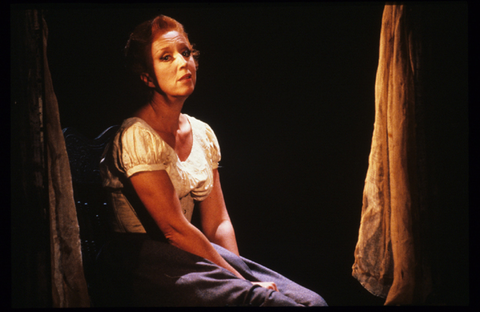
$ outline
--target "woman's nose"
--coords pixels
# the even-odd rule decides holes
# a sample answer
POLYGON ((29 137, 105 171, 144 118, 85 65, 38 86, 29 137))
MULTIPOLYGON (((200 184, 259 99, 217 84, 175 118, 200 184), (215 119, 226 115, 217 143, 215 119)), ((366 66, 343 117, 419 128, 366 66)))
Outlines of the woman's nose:
POLYGON ((186 66, 188 62, 188 58, 184 57, 183 55, 179 53, 177 56, 177 61, 178 59, 179 66, 186 66))

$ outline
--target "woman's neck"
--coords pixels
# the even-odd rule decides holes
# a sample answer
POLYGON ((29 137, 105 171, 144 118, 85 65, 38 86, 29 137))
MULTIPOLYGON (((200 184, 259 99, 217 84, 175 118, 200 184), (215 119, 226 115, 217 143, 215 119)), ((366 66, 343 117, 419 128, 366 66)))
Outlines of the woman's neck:
POLYGON ((181 117, 181 111, 186 98, 168 98, 155 92, 154 93, 152 100, 133 115, 143 119, 154 129, 159 132, 175 136, 178 130, 180 129, 182 120, 181 117))

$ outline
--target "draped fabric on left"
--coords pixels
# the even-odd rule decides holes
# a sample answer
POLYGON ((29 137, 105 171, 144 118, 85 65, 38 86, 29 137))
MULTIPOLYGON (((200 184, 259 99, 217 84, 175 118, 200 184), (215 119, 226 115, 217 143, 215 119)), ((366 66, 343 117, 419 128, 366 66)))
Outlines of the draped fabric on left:
POLYGON ((38 60, 43 64, 44 100, 44 138, 48 187, 50 227, 52 295, 53 307, 89 307, 89 300, 87 286, 83 270, 79 229, 73 195, 72 182, 69 163, 61 127, 57 99, 54 91, 46 54, 48 30, 42 12, 33 10, 26 13, 29 17, 36 23, 41 31, 43 57, 38 60))

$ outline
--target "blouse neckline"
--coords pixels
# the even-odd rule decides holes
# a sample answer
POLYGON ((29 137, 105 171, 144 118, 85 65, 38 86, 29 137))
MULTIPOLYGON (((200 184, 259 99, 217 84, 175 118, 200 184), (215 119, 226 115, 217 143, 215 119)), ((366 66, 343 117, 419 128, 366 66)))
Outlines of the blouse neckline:
POLYGON ((187 157, 184 161, 182 161, 174 149, 161 137, 159 133, 149 125, 146 121, 139 117, 132 117, 128 119, 137 119, 143 124, 147 126, 161 141, 165 143, 166 146, 172 150, 176 157, 178 161, 182 163, 186 163, 190 159, 194 149, 195 141, 196 143, 195 136, 195 132, 189 115, 185 114, 183 114, 187 119, 190 125, 192 133, 192 145, 190 151, 190 152, 187 157))

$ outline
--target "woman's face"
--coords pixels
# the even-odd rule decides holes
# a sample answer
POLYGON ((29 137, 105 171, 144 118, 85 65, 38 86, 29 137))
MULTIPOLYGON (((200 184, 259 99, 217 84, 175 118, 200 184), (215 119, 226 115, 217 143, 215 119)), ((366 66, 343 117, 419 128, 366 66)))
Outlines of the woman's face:
POLYGON ((159 92, 168 96, 179 97, 189 96, 193 92, 196 81, 196 67, 192 52, 191 46, 185 37, 177 31, 170 31, 161 35, 153 41, 151 51, 153 62, 153 69, 159 88, 159 92))

